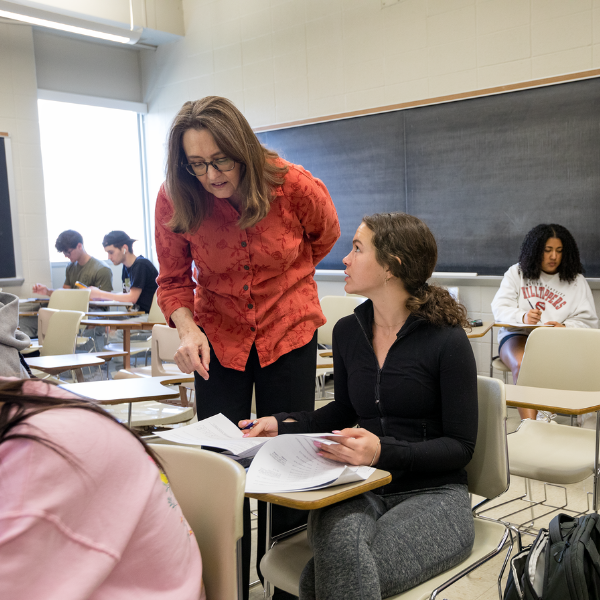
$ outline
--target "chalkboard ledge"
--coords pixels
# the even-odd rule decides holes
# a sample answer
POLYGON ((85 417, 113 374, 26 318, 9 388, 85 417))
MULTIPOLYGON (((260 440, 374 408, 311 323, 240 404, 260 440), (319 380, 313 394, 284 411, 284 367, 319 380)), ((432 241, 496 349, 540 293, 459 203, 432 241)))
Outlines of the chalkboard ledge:
MULTIPOLYGON (((473 275, 455 273, 451 277, 440 272, 434 274, 430 281, 440 285, 455 286, 470 286, 499 287, 503 277, 502 275, 495 276, 491 275, 471 276, 473 275)), ((315 281, 342 282, 345 280, 344 270, 337 270, 317 269, 314 277, 315 281)), ((600 278, 586 278, 589 285, 592 290, 600 290, 600 278)))
POLYGON ((0 287, 14 287, 21 286, 24 282, 24 278, 3 278, 5 279, 0 278, 0 287))

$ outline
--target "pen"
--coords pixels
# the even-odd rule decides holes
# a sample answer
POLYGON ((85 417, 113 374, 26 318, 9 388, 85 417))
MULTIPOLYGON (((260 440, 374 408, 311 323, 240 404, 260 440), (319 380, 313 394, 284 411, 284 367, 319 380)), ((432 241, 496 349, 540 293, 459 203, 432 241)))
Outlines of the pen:
POLYGON ((247 425, 241 429, 243 430, 241 431, 246 430, 252 428, 256 423, 256 421, 253 421, 247 425))

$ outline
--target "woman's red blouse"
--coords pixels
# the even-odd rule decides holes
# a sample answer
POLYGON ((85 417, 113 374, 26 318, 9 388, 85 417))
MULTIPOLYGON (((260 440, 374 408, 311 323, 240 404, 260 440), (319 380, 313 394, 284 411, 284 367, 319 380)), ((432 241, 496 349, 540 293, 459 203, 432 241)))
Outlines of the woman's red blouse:
POLYGON ((280 160, 290 168, 281 187, 276 189, 269 213, 256 226, 243 230, 237 225, 240 213, 226 200, 215 198, 212 213, 194 233, 176 234, 166 226, 173 213, 173 207, 163 185, 159 192, 155 211, 157 252, 160 265, 158 303, 170 326, 174 326, 169 316, 177 309, 185 306, 193 312, 194 321, 203 328, 221 365, 241 371, 245 368, 252 344, 256 345, 260 363, 264 367, 276 361, 280 356, 304 345, 311 340, 315 330, 326 322, 319 305, 316 284, 313 279, 315 267, 329 252, 340 235, 338 217, 329 193, 323 183, 300 166, 280 160), (197 286, 192 279, 192 260, 197 268, 197 286))

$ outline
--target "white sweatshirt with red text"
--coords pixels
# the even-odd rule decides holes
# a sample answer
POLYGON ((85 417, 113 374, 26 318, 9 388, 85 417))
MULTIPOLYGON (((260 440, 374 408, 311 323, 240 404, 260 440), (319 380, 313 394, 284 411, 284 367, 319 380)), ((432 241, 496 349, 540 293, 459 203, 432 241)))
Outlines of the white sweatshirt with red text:
MULTIPOLYGON (((590 328, 598 328, 598 319, 591 290, 584 276, 579 274, 572 283, 560 280, 558 273, 552 275, 542 272, 537 280, 524 279, 523 274, 517 263, 505 273, 499 289, 492 302, 492 311, 496 322, 521 324, 526 313, 533 308, 542 310, 541 323, 555 321, 563 324, 567 327, 590 328)), ((520 328, 501 328, 498 334, 498 343, 507 335, 516 333, 528 335, 532 329, 520 328)))

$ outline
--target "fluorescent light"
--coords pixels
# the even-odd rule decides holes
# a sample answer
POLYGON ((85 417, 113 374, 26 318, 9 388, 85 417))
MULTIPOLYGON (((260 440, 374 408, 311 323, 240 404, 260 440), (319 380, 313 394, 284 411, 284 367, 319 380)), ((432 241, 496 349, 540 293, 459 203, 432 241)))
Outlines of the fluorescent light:
POLYGON ((25 22, 33 25, 55 29, 71 33, 127 44, 135 44, 140 38, 142 29, 138 27, 131 30, 92 22, 27 6, 19 5, 18 8, 12 3, 4 0, 0 0, 0 17, 25 22))

